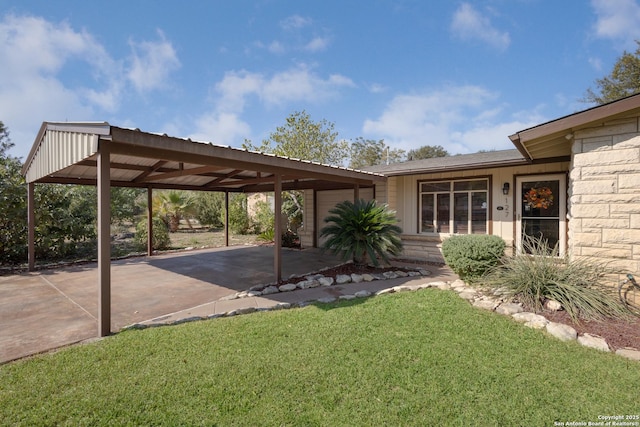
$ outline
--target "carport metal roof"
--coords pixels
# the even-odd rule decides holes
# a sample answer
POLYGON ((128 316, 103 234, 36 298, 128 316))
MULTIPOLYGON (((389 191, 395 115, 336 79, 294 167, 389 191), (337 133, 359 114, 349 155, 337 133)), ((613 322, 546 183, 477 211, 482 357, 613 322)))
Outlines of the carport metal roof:
MULTIPOLYGON (((148 188, 150 197, 152 188, 231 192, 251 192, 274 191, 275 213, 281 210, 281 190, 353 188, 357 198, 359 186, 371 186, 377 181, 385 181, 383 175, 243 150, 222 146, 113 126, 106 122, 72 123, 43 122, 22 170, 28 184, 29 262, 30 270, 34 265, 35 215, 34 183, 50 183, 96 185, 98 189, 98 305, 99 309, 98 332, 101 337, 111 333, 110 214, 110 186, 148 188)), ((274 275, 278 282, 281 278, 281 222, 275 221, 274 275)), ((152 236, 150 220, 148 234, 152 236)))
POLYGON ((384 180, 383 175, 327 165, 304 160, 281 157, 202 142, 117 127, 105 122, 83 123, 64 123, 44 122, 23 167, 23 172, 28 182, 79 184, 95 185, 97 181, 97 158, 100 143, 107 143, 110 148, 111 186, 234 192, 252 192, 273 191, 274 175, 281 175, 283 190, 304 189, 351 188, 355 185, 370 186, 376 181, 384 180))

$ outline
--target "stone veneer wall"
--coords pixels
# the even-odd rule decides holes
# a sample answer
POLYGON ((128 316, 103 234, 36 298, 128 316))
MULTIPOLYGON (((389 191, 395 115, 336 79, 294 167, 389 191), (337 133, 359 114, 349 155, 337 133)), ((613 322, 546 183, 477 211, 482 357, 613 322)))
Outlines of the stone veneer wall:
POLYGON ((631 272, 635 274, 640 273, 640 135, 639 116, 605 123, 600 126, 584 129, 574 132, 574 142, 572 148, 572 165, 569 180, 569 249, 572 256, 592 257, 608 261, 610 266, 622 273, 631 272))

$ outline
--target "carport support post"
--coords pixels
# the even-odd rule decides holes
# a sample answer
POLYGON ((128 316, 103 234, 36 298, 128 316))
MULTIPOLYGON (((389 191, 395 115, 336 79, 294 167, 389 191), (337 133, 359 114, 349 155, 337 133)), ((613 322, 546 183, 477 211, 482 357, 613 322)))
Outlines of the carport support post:
POLYGON ((34 183, 30 182, 27 189, 28 195, 28 271, 33 271, 35 268, 35 208, 34 183))
POLYGON ((225 190, 224 211, 224 232, 225 246, 228 247, 229 245, 229 192, 225 190))
POLYGON ((153 206, 152 202, 153 196, 153 191, 152 187, 148 187, 147 190, 147 251, 148 256, 153 256, 153 206))
POLYGON ((97 165, 98 209, 98 265, 99 283, 98 306, 98 333, 101 337, 109 335, 111 331, 111 276, 110 268, 111 264, 110 257, 111 248, 110 235, 110 148, 108 143, 102 140, 99 143, 97 165))
POLYGON ((274 184, 274 263, 274 275, 278 284, 282 278, 282 263, 281 259, 282 253, 282 223, 281 219, 282 201, 282 176, 276 174, 274 184))
POLYGON ((354 204, 355 202, 356 204, 360 197, 359 192, 359 184, 355 184, 354 187, 354 204))

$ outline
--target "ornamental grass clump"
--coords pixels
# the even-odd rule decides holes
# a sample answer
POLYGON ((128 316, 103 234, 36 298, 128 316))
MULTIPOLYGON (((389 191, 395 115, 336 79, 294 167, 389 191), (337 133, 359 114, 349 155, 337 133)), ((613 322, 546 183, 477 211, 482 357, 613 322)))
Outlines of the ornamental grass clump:
POLYGON ((617 296, 609 278, 612 272, 606 265, 587 258, 578 258, 560 257, 557 245, 551 250, 543 238, 528 238, 523 241, 523 247, 518 255, 504 258, 503 263, 490 270, 482 279, 482 284, 500 289, 505 296, 514 298, 536 311, 541 311, 546 300, 554 300, 560 303, 572 320, 602 320, 608 318, 626 317, 628 314, 617 296))
POLYGON ((375 266, 379 265, 378 257, 388 264, 390 255, 399 255, 402 250, 400 235, 402 231, 397 222, 394 211, 388 209, 387 205, 377 205, 375 199, 369 202, 359 199, 355 203, 348 201, 341 202, 329 211, 330 215, 324 220, 327 224, 321 231, 320 236, 328 239, 323 243, 322 249, 338 255, 345 259, 352 258, 356 265, 365 265, 367 257, 375 266))
POLYGON ((491 235, 455 235, 446 239, 442 245, 442 253, 446 263, 461 279, 472 282, 476 280, 486 273, 489 269, 499 264, 500 260, 504 255, 506 245, 503 239, 497 236, 491 235))

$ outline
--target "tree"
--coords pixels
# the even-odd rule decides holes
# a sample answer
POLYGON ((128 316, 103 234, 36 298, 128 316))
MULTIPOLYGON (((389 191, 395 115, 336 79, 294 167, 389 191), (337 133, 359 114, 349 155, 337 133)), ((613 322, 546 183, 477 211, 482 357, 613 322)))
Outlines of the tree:
POLYGON ((445 157, 450 155, 443 147, 439 145, 433 146, 426 145, 419 148, 410 150, 407 154, 408 160, 419 160, 424 159, 441 157, 445 157))
MULTIPOLYGON (((295 112, 288 117, 284 126, 280 126, 271 134, 269 139, 263 141, 260 146, 253 145, 249 139, 242 144, 244 149, 274 154, 280 156, 308 160, 331 165, 344 165, 349 154, 349 146, 346 141, 338 140, 338 133, 334 131, 334 124, 324 119, 318 122, 313 121, 308 113, 304 110, 300 112, 295 112)), ((283 210, 287 215, 288 220, 295 228, 302 220, 303 203, 301 191, 285 191, 283 195, 283 210)))
POLYGON ((400 237, 402 230, 397 224, 395 212, 388 209, 387 205, 377 205, 375 200, 367 201, 360 199, 354 203, 350 201, 343 201, 329 211, 330 215, 325 219, 326 225, 321 231, 320 235, 327 238, 322 246, 323 250, 328 250, 333 253, 340 255, 345 259, 351 257, 356 264, 361 266, 365 264, 367 256, 375 266, 379 265, 377 257, 381 257, 385 262, 389 263, 389 255, 400 255, 402 248, 402 243, 400 237))
POLYGON ((367 166, 372 166, 376 165, 401 162, 405 156, 405 151, 401 149, 392 149, 386 146, 383 140, 366 140, 361 137, 357 137, 350 145, 351 158, 349 167, 355 169, 360 169, 367 166))
POLYGON ((334 131, 334 124, 324 119, 319 122, 314 122, 305 110, 301 112, 295 112, 286 119, 286 124, 277 128, 275 132, 271 133, 270 138, 263 141, 261 146, 254 146, 249 139, 244 141, 243 148, 250 150, 274 154, 280 156, 308 160, 331 165, 343 165, 348 156, 348 142, 337 140, 338 133, 334 131))
POLYGON ((184 218, 190 226, 189 217, 195 214, 195 199, 189 192, 172 190, 157 193, 153 198, 153 210, 156 215, 163 220, 168 227, 170 232, 174 232, 178 231, 180 220, 184 218))
POLYGON ((224 202, 225 198, 223 193, 219 192, 198 192, 195 196, 195 217, 201 224, 216 228, 219 228, 223 226, 224 209, 224 202))
POLYGON ((595 80, 596 90, 589 88, 581 101, 588 103, 594 103, 600 105, 640 92, 640 41, 636 41, 637 47, 634 53, 623 52, 622 56, 618 58, 610 74, 602 78, 595 80))

